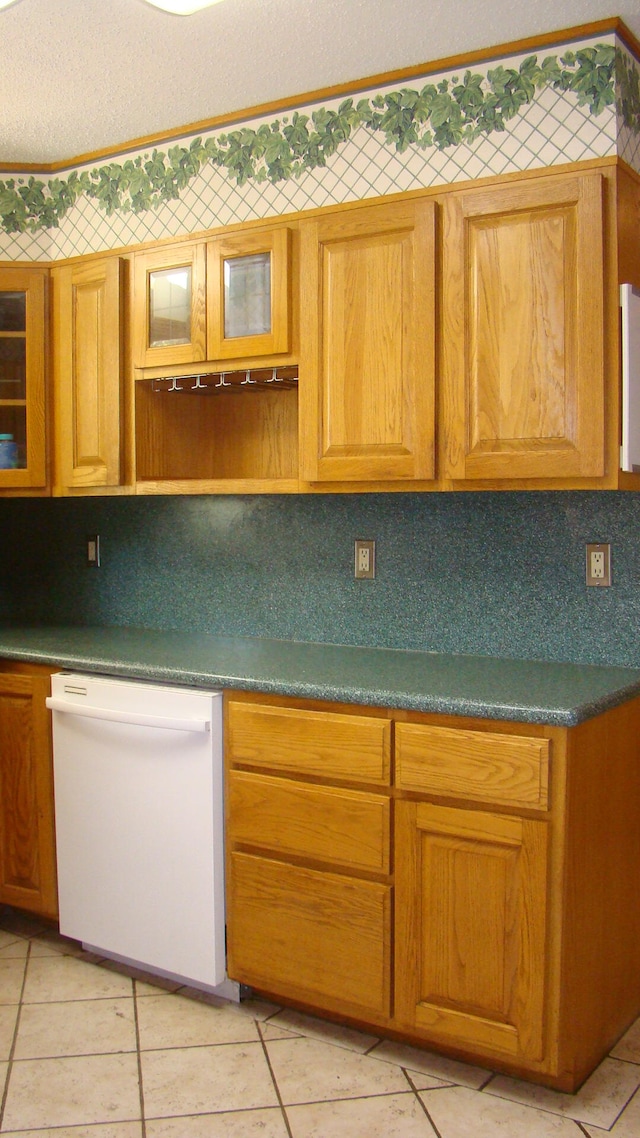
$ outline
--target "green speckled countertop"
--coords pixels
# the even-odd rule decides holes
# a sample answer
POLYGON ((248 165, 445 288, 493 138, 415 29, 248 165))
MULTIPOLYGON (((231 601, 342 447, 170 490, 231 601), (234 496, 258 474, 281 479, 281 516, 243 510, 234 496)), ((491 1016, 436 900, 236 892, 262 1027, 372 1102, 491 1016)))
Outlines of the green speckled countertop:
POLYGON ((417 652, 127 628, 48 627, 30 628, 8 627, 0 630, 0 658, 58 665, 62 668, 199 687, 242 689, 366 705, 566 726, 577 724, 640 693, 640 669, 417 652))

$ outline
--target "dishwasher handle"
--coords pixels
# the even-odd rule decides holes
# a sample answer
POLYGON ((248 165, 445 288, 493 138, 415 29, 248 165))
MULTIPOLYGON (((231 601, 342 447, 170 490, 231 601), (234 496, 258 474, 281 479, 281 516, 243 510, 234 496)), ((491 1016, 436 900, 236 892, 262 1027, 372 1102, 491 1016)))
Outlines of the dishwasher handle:
POLYGON ((210 721, 206 719, 188 719, 146 714, 133 711, 115 710, 89 705, 85 705, 55 697, 46 697, 46 707, 53 711, 78 716, 112 722, 156 728, 201 733, 209 732, 211 727, 210 721))

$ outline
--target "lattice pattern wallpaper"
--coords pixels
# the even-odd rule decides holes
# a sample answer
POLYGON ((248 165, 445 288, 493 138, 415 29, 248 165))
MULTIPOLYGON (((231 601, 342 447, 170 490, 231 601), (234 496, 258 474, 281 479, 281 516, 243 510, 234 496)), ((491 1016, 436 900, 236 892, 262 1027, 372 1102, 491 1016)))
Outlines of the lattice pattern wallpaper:
POLYGON ((177 138, 174 142, 83 166, 56 177, 0 175, 0 259, 52 260, 190 233, 223 225, 403 191, 619 154, 640 173, 640 65, 614 33, 541 51, 499 59, 473 68, 442 72, 323 103, 303 105, 280 116, 267 116, 203 135, 177 138))

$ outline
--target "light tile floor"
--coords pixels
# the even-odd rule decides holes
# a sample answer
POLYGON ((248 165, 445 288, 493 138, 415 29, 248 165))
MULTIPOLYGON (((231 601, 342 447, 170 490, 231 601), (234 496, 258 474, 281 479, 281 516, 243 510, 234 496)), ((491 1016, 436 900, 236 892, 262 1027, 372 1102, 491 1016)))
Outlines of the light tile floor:
POLYGON ((129 972, 84 953, 79 945, 59 937, 49 927, 13 911, 0 908, 0 1083, 3 1087, 0 1135, 27 1138, 585 1138, 610 1134, 615 1138, 640 1138, 640 1021, 635 1024, 576 1095, 560 1094, 431 1053, 330 1024, 258 1000, 244 1002, 239 1006, 129 972))

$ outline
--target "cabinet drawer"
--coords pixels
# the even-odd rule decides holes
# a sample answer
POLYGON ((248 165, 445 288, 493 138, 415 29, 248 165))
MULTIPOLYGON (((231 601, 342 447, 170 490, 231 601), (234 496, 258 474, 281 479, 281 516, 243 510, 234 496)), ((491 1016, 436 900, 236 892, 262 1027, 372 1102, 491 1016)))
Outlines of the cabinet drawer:
POLYGON ((227 798, 229 836, 232 842, 264 847, 283 855, 291 854, 353 868, 389 873, 389 833, 390 801, 381 795, 352 790, 305 785, 287 780, 244 771, 232 771, 229 776, 227 798))
POLYGON ((228 922, 228 975, 264 990, 333 1008, 373 1011, 377 1014, 389 1014, 390 994, 390 888, 378 882, 358 880, 336 873, 311 870, 252 855, 236 852, 230 858, 228 922))
POLYGON ((337 778, 388 786, 390 778, 390 723, 387 719, 318 711, 311 711, 232 701, 229 705, 227 725, 227 750, 230 762, 331 779, 337 778))
POLYGON ((419 724, 398 724, 396 730, 396 769, 397 785, 400 789, 424 793, 430 793, 532 808, 547 809, 549 794, 549 774, 550 740, 540 738, 437 727, 419 724))

